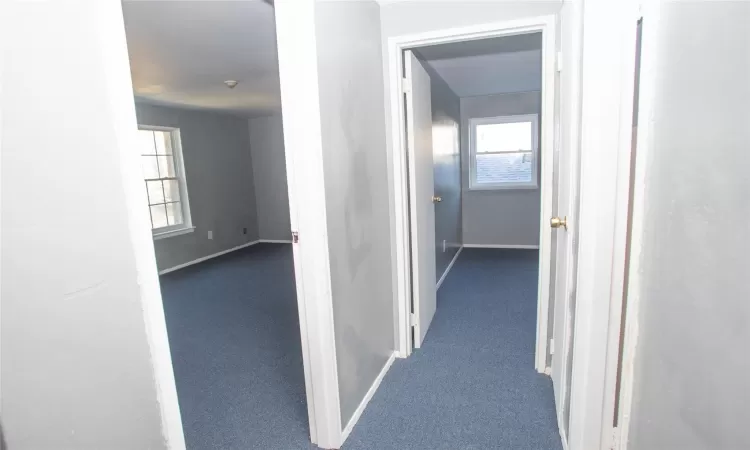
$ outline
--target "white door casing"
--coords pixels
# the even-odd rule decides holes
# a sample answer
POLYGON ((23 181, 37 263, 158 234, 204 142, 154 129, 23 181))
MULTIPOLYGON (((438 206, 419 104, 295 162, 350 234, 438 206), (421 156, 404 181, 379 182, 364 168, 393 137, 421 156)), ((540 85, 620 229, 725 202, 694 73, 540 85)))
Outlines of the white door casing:
POLYGON ((560 71, 560 148, 558 154, 558 201, 557 205, 558 215, 567 217, 568 231, 560 230, 557 237, 555 283, 553 287, 554 309, 552 338, 555 342, 555 352, 552 356, 551 371, 558 419, 561 433, 565 425, 561 420, 567 413, 568 368, 569 355, 572 348, 572 317, 570 309, 575 293, 575 241, 577 233, 578 162, 580 117, 580 93, 581 89, 580 68, 582 30, 582 6, 580 2, 572 2, 563 6, 561 14, 561 45, 564 70, 560 71))
MULTIPOLYGON (((403 57, 405 50, 424 46, 538 32, 543 32, 542 57, 542 90, 540 151, 544 154, 553 154, 554 132, 556 32, 556 16, 547 15, 457 28, 450 28, 388 38, 388 62, 387 75, 391 81, 389 91, 392 132, 391 173, 392 177, 394 250, 394 277, 396 281, 396 347, 398 357, 408 357, 411 352, 411 330, 408 305, 412 302, 412 284, 417 282, 417 272, 410 265, 414 259, 410 254, 409 235, 414 232, 409 223, 411 209, 409 203, 411 183, 407 160, 408 137, 405 131, 405 113, 404 92, 408 86, 403 78, 406 62, 403 57)), ((550 297, 550 279, 551 233, 548 222, 552 212, 552 178, 553 168, 552 159, 542 156, 541 179, 541 216, 544 222, 540 234, 540 267, 535 354, 534 364, 537 371, 544 372, 547 366, 548 348, 548 312, 550 297)))
POLYGON ((431 87, 430 76, 412 52, 407 50, 404 55, 406 78, 405 84, 406 128, 408 159, 410 203, 410 218, 413 288, 414 348, 420 348, 436 311, 436 303, 435 230, 433 160, 432 135, 431 87))

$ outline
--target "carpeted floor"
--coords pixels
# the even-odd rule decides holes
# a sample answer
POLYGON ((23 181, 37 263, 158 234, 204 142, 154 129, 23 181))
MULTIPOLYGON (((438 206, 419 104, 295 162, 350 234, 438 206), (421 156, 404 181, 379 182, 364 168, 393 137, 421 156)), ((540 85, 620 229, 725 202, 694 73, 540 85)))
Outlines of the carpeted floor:
POLYGON ((423 347, 406 360, 397 360, 387 375, 344 446, 344 450, 407 449, 413 450, 466 449, 559 450, 561 446, 555 415, 551 379, 534 371, 538 255, 536 251, 524 250, 467 249, 462 253, 438 292, 438 307, 423 347))
POLYGON ((288 450, 310 448, 301 349, 291 246, 282 244, 259 244, 162 276, 161 284, 170 344, 186 442, 188 450, 245 450, 249 449, 288 450))
MULTIPOLYGON (((341 450, 410 449, 417 450, 470 449, 559 450, 561 446, 555 418, 552 389, 550 379, 533 371, 536 309, 537 252, 527 250, 464 249, 438 293, 438 309, 423 347, 406 360, 396 361, 341 450)), ((309 449, 306 407, 291 249, 289 245, 260 244, 160 277, 181 411, 188 450, 255 449, 280 450, 309 449)))

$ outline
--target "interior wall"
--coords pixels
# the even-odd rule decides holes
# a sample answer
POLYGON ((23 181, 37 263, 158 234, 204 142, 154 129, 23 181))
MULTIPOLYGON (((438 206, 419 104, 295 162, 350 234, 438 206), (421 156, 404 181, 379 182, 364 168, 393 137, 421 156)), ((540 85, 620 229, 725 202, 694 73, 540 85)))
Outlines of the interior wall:
MULTIPOLYGON (((469 120, 473 118, 492 117, 508 115, 538 114, 541 127, 541 93, 537 91, 461 98, 461 138, 462 158, 466 163, 462 165, 463 233, 463 243, 469 245, 506 246, 538 246, 540 228, 540 189, 470 190, 469 120)), ((539 148, 539 162, 545 157, 539 148)), ((541 173, 539 181, 541 187, 541 173)))
POLYGON ((281 114, 249 119, 250 146, 252 158, 253 176, 257 209, 258 237, 264 240, 276 240, 291 241, 291 231, 283 130, 281 114))
MULTIPOLYGON (((165 391, 175 393, 168 348, 165 362, 155 346, 167 343, 163 316, 144 316, 155 309, 142 285, 151 285, 158 293, 155 266, 151 277, 138 271, 137 261, 154 254, 133 242, 149 242, 148 230, 132 231, 135 220, 128 210, 129 199, 122 174, 129 173, 122 141, 135 141, 135 124, 120 2, 16 2, 0 5, 0 40, 2 47, 1 109, 2 149, 1 321, 2 447, 12 449, 95 448, 160 449, 185 447, 181 439, 168 442, 170 417, 162 421, 162 413, 172 412, 172 399, 165 391), (158 365, 168 366, 170 383, 157 372, 158 365), (157 326, 164 332, 164 341, 153 341, 157 326)), ((132 172, 139 171, 133 158, 132 172)))
POLYGON ((439 280, 458 251, 462 243, 461 161, 460 154, 460 100, 447 84, 428 63, 422 64, 430 76, 431 86, 431 101, 433 128, 432 133, 434 180, 434 195, 442 197, 442 201, 435 204, 435 233, 436 275, 439 280))
POLYGON ((383 102, 383 83, 379 7, 375 1, 356 2, 317 2, 315 6, 321 125, 324 156, 324 172, 336 348, 342 425, 345 426, 391 355, 394 348, 394 315, 390 246, 388 179, 383 102))
POLYGON ((251 242, 259 239, 255 192, 248 126, 247 119, 213 112, 181 109, 136 103, 136 112, 139 125, 150 125, 180 128, 183 157, 186 176, 192 222, 195 232, 154 240, 158 269, 163 270, 251 242), (208 230, 213 231, 213 239, 208 239, 208 230), (248 232, 243 235, 243 227, 248 232))
POLYGON ((688 3, 664 1, 657 21, 643 17, 643 70, 640 89, 641 108, 650 101, 652 111, 639 119, 639 134, 645 131, 645 165, 641 249, 632 251, 640 278, 637 288, 639 312, 632 409, 628 449, 679 448, 689 450, 750 448, 747 426, 750 421, 747 344, 750 340, 750 288, 747 259, 750 250, 747 221, 750 211, 747 195, 750 190, 748 143, 750 139, 750 83, 750 2, 688 3))

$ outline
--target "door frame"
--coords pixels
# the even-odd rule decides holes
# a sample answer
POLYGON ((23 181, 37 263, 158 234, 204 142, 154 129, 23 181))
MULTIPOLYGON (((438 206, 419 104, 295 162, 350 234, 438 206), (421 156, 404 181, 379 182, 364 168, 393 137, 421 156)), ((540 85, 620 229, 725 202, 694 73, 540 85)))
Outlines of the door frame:
MULTIPOLYGON (((577 256, 575 324, 572 347, 573 355, 568 445, 571 450, 616 448, 620 441, 619 432, 614 426, 615 381, 617 372, 626 264, 626 248, 631 174, 633 99, 635 80, 636 38, 637 21, 641 16, 639 3, 626 0, 586 0, 583 10, 584 32, 582 46, 581 79, 585 82, 582 86, 580 104, 580 134, 579 243, 577 256)), ((639 242, 634 221, 632 255, 635 262, 639 242)), ((636 198, 634 214, 639 214, 639 186, 635 186, 636 198)), ((621 406, 628 410, 630 399, 622 398, 621 406)), ((626 336, 638 325, 629 322, 626 336)), ((631 380, 624 376, 623 385, 627 387, 631 380)), ((644 139, 639 129, 638 141, 644 139)), ((633 320, 630 310, 626 315, 633 320)), ((644 97, 641 88, 641 106, 644 97)))
POLYGON ((411 267, 413 255, 410 246, 409 202, 413 202, 408 185, 407 145, 405 133, 404 92, 404 67, 403 54, 404 50, 431 45, 491 38, 538 32, 542 32, 542 96, 540 118, 542 125, 539 143, 543 157, 542 162, 540 192, 541 218, 539 252, 540 268, 539 272, 535 364, 535 369, 542 374, 546 370, 549 347, 548 328, 548 315, 550 295, 551 234, 546 221, 552 214, 553 186, 552 181, 554 142, 554 121, 556 78, 556 15, 544 15, 528 18, 398 36, 388 38, 388 72, 384 75, 390 80, 389 87, 392 147, 390 156, 393 209, 394 244, 395 316, 396 334, 395 339, 396 355, 401 358, 408 357, 412 351, 410 332, 411 267))

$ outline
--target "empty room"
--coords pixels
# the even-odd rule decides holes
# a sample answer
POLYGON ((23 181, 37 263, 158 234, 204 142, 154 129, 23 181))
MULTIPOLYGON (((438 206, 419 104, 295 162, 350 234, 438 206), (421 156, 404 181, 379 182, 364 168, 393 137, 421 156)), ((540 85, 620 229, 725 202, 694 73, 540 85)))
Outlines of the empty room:
POLYGON ((157 2, 125 1, 123 7, 138 129, 137 151, 139 155, 149 203, 143 205, 149 213, 181 415, 187 447, 197 449, 294 448, 309 442, 307 411, 292 250, 273 8, 265 2, 157 2))

